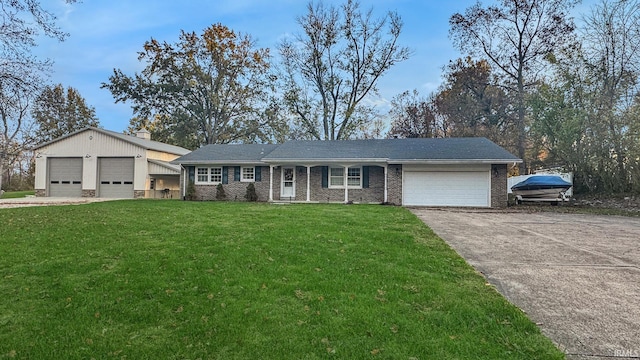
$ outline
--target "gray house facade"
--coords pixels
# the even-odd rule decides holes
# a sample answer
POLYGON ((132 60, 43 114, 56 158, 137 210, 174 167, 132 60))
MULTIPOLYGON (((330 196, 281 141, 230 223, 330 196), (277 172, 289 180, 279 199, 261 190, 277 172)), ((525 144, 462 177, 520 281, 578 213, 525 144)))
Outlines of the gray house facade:
POLYGON ((507 205, 507 169, 522 161, 486 138, 448 138, 444 139, 384 139, 329 141, 290 141, 280 145, 266 144, 237 144, 205 146, 173 161, 181 167, 181 196, 186 196, 189 184, 193 184, 195 200, 216 200, 217 187, 220 183, 228 200, 244 201, 248 183, 253 183, 259 201, 279 202, 378 203, 412 206, 502 207, 507 205))

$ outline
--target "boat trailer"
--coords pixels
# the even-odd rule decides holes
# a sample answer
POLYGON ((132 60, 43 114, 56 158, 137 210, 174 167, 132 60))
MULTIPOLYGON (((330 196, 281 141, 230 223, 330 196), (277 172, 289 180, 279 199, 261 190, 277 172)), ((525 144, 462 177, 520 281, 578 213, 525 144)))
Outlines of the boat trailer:
POLYGON ((528 197, 521 195, 515 195, 516 200, 516 204, 521 204, 524 202, 548 202, 554 206, 560 203, 569 202, 571 198, 564 192, 560 192, 558 196, 554 198, 540 197, 528 197))

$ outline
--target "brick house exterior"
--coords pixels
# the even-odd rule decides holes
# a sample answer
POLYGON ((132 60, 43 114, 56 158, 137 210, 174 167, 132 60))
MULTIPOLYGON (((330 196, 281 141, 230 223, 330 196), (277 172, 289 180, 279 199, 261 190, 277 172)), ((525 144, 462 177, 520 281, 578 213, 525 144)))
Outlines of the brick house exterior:
POLYGON ((221 183, 228 201, 245 201, 248 183, 253 183, 259 202, 367 203, 405 205, 432 206, 468 206, 503 207, 507 205, 507 175, 508 165, 521 161, 487 139, 479 138, 461 139, 401 139, 346 141, 294 141, 279 145, 246 144, 242 145, 209 145, 184 156, 174 161, 183 167, 183 196, 188 184, 193 183, 195 200, 216 200, 217 186, 221 183), (471 190, 469 195, 464 194, 464 189, 443 189, 439 187, 451 183, 455 185, 458 178, 467 181, 462 185, 475 187, 476 195, 471 190), (430 198, 437 199, 440 192, 448 193, 439 200, 451 198, 451 203, 429 203, 430 198), (433 189, 420 189, 422 178, 433 189), (480 201, 474 203, 473 195, 480 201), (425 197, 416 200, 416 195, 425 197), (465 197, 470 198, 467 204, 465 197))

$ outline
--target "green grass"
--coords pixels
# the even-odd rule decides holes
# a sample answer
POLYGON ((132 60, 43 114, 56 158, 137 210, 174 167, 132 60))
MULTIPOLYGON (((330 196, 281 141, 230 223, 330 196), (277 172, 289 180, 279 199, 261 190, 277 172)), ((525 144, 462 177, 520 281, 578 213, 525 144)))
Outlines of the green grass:
POLYGON ((28 195, 34 195, 36 191, 32 190, 27 190, 29 191, 16 191, 4 192, 1 197, 1 198, 5 199, 12 198, 22 198, 28 195))
POLYGON ((386 206, 294 205, 133 200, 70 206, 0 209, 0 358, 33 359, 123 359, 559 359, 564 357, 521 311, 506 301, 443 242, 406 209, 386 206))

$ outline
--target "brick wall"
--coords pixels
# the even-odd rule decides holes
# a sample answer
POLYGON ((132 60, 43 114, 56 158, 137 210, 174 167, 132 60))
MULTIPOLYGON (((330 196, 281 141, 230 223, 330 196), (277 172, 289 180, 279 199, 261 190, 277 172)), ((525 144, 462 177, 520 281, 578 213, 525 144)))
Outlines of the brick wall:
POLYGON ((87 190, 83 189, 82 192, 81 196, 84 198, 95 198, 96 196, 96 190, 87 190))
MULTIPOLYGON (((248 184, 251 182, 234 181, 233 167, 229 168, 228 184, 224 184, 222 185, 225 192, 227 201, 246 201, 245 197, 248 184)), ((258 201, 264 202, 268 201, 269 191, 269 166, 261 166, 261 181, 257 181, 253 182, 258 197, 258 201)), ((216 201, 217 185, 203 185, 195 184, 195 200, 206 201, 216 201)))
MULTIPOLYGON (((376 166, 369 166, 369 188, 348 189, 348 201, 359 203, 382 203, 384 200, 384 168, 376 166)), ((318 202, 345 202, 345 190, 334 188, 322 188, 322 166, 311 167, 311 201, 318 202)), ((306 177, 305 179, 303 193, 302 201, 306 199, 306 177)))
POLYGON ((491 207, 496 208, 501 208, 506 207, 508 203, 507 184, 507 165, 503 164, 497 165, 495 164, 491 166, 491 207))
POLYGON ((402 165, 398 164, 399 165, 388 165, 388 203, 395 205, 402 205, 402 165))
MULTIPOLYGON (((355 189, 348 189, 348 200, 359 203, 382 203, 384 199, 384 168, 377 166, 369 166, 369 188, 355 189)), ((322 166, 311 167, 310 188, 312 202, 344 202, 344 189, 322 188, 322 166)), ((491 172, 491 207, 499 208, 507 206, 507 166, 503 164, 492 165, 491 172)), ((273 175, 273 200, 278 201, 282 200, 301 201, 306 201, 307 181, 306 167, 299 166, 295 168, 296 180, 296 192, 295 199, 280 199, 281 181, 281 173, 282 167, 275 168, 273 175)), ((388 165, 388 204, 402 205, 402 165, 388 165)), ((226 201, 244 201, 248 182, 233 181, 233 174, 230 169, 229 183, 223 185, 226 195, 226 201)), ((263 166, 261 172, 261 181, 254 182, 259 201, 265 202, 269 200, 269 166, 263 166)), ((196 200, 216 200, 216 185, 196 185, 196 200)))

